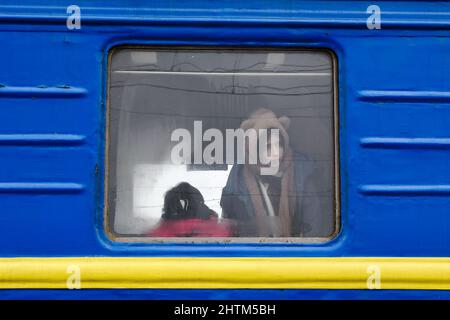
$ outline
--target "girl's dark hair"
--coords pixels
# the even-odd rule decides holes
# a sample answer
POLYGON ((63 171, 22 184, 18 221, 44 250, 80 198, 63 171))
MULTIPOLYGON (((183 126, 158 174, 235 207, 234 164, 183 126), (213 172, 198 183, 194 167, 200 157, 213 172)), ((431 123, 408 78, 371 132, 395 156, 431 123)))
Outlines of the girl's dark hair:
POLYGON ((190 219, 194 218, 207 219, 211 217, 211 215, 217 215, 214 211, 208 208, 204 203, 204 198, 198 189, 186 182, 182 182, 166 192, 164 200, 162 219, 168 220, 181 219, 190 219))

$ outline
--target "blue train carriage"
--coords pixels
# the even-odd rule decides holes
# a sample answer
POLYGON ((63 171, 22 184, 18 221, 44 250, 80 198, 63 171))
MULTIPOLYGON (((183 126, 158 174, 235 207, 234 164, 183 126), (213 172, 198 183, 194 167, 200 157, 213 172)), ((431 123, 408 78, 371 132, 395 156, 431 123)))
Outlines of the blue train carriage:
POLYGON ((0 1, 0 56, 0 298, 26 298, 267 299, 403 298, 444 299, 450 298, 450 94, 448 86, 450 82, 450 4, 433 2, 351 1, 189 1, 117 1, 113 6, 105 1, 22 1, 19 5, 0 1))

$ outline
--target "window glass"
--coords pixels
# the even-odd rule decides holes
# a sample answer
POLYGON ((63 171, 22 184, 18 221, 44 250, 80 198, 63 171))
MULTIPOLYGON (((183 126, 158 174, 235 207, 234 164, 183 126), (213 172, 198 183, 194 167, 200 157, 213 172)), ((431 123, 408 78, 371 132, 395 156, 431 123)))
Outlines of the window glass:
POLYGON ((292 239, 301 242, 309 238, 328 238, 336 232, 334 125, 333 57, 326 51, 259 50, 122 48, 113 50, 110 59, 108 135, 107 218, 109 232, 115 237, 138 237, 153 240, 196 238, 230 240, 292 239))

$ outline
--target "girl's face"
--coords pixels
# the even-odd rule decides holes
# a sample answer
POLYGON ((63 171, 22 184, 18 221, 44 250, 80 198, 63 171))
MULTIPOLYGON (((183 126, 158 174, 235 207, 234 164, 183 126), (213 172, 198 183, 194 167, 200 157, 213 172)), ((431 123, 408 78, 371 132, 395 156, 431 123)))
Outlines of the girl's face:
POLYGON ((280 137, 278 129, 277 132, 279 134, 268 134, 267 141, 266 145, 260 146, 259 144, 259 148, 258 167, 263 168, 276 167, 276 169, 268 172, 273 172, 273 175, 278 173, 279 165, 283 159, 284 153, 284 146, 283 141, 280 137), (265 150, 261 150, 261 147, 267 149, 265 150))

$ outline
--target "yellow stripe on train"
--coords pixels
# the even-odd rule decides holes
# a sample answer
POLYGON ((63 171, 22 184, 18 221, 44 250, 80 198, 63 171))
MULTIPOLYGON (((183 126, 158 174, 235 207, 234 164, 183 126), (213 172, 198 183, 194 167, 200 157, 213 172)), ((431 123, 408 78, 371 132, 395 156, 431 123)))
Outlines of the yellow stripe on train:
POLYGON ((188 288, 199 289, 204 288, 233 289, 240 288, 335 289, 427 289, 450 290, 450 258, 164 258, 80 257, 76 258, 0 258, 0 288, 85 288, 188 288))

